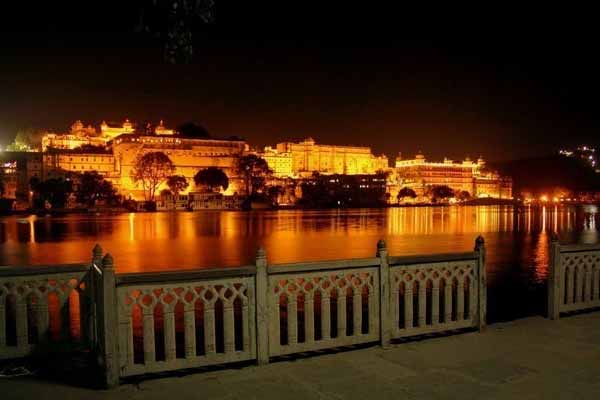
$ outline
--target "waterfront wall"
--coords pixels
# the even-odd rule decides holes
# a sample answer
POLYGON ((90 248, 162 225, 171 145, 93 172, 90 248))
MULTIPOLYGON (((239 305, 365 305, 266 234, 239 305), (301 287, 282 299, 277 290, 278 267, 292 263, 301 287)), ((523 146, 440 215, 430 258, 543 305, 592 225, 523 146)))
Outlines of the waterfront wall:
POLYGON ((207 270, 130 274, 116 274, 112 257, 95 246, 91 264, 34 268, 22 267, 0 269, 0 358, 20 357, 40 353, 58 342, 70 349, 82 345, 94 350, 108 386, 116 385, 122 377, 158 372, 252 360, 265 365, 272 357, 367 343, 378 343, 385 347, 394 339, 430 333, 452 331, 463 328, 485 328, 486 291, 484 242, 479 237, 472 252, 406 257, 389 256, 384 241, 378 242, 375 257, 319 262, 269 265, 263 249, 258 251, 254 265, 207 270), (49 308, 47 298, 58 297, 58 302, 49 308), (79 334, 72 334, 73 326, 79 326, 79 334), (78 301, 76 305, 71 298, 75 293, 78 301))

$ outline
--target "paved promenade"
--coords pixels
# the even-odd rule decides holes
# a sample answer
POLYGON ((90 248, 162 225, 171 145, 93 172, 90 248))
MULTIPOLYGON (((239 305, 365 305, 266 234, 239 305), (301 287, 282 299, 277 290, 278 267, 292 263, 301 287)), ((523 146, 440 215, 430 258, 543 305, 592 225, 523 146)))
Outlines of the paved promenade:
POLYGON ((472 333, 399 344, 388 350, 375 347, 274 363, 264 367, 249 366, 239 369, 227 369, 145 380, 140 382, 124 384, 111 391, 93 390, 45 381, 40 378, 0 378, 0 396, 3 400, 22 399, 148 399, 172 400, 195 399, 261 399, 461 399, 600 399, 600 312, 550 321, 539 317, 492 325, 484 334, 472 333))

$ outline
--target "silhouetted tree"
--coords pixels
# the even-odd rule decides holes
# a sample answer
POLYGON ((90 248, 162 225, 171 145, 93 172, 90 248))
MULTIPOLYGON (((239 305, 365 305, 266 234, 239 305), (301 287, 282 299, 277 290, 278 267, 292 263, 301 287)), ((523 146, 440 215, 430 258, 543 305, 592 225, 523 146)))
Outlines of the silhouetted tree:
POLYGON ((454 197, 454 192, 449 186, 443 185, 437 185, 432 187, 429 191, 432 201, 436 201, 454 197))
POLYGON ((89 206, 93 206, 97 200, 105 200, 108 202, 114 202, 116 199, 116 190, 113 188, 112 183, 106 180, 96 171, 92 171, 88 172, 84 172, 80 177, 80 181, 75 194, 78 202, 89 206))
POLYGON ((412 189, 408 187, 403 187, 399 192, 397 196, 398 200, 400 200, 408 197, 413 199, 417 197, 417 196, 416 192, 412 189))
POLYGON ((265 185, 266 179, 272 172, 269 167, 267 162, 263 159, 253 154, 249 154, 240 158, 238 167, 240 175, 243 177, 246 188, 246 195, 249 196, 253 195, 260 191, 265 185))
POLYGON ((61 178, 56 179, 52 178, 45 181, 33 182, 35 183, 31 188, 35 187, 36 193, 36 200, 35 205, 39 208, 43 208, 47 202, 53 208, 64 208, 69 194, 73 192, 73 188, 72 181, 68 180, 64 180, 61 178))
POLYGON ((194 181, 197 186, 203 185, 207 187, 210 191, 214 191, 220 188, 224 191, 228 188, 229 184, 229 180, 227 176, 224 171, 216 167, 210 167, 205 169, 198 171, 194 177, 194 181))
POLYGON ((471 197, 470 193, 467 191, 466 191, 462 190, 464 191, 459 191, 456 195, 457 200, 464 201, 469 200, 471 197))
POLYGON ((141 182, 145 197, 147 201, 154 201, 156 189, 175 171, 175 167, 169 157, 165 154, 161 152, 151 152, 137 157, 131 176, 135 183, 141 182))
POLYGON ((275 204, 275 203, 279 202, 277 201, 279 196, 284 194, 286 192, 285 191, 284 187, 280 185, 275 185, 277 186, 269 186, 267 190, 268 197, 271 202, 275 204))
POLYGON ((172 175, 167 178, 167 185, 172 193, 173 195, 173 202, 176 203, 176 196, 181 192, 186 190, 189 184, 184 176, 180 175, 172 175))
POLYGON ((202 126, 198 124, 191 122, 187 122, 177 127, 177 131, 180 136, 192 138, 209 138, 211 137, 208 131, 202 126))

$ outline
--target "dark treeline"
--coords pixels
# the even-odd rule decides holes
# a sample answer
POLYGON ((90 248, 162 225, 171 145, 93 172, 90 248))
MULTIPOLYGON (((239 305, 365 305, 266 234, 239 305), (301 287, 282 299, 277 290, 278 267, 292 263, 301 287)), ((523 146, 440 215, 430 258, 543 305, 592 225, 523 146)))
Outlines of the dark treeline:
POLYGON ((301 187, 302 191, 302 197, 299 201, 300 206, 308 208, 358 207, 377 207, 386 206, 387 202, 386 185, 386 174, 366 175, 321 175, 315 174, 312 178, 302 183, 301 187))

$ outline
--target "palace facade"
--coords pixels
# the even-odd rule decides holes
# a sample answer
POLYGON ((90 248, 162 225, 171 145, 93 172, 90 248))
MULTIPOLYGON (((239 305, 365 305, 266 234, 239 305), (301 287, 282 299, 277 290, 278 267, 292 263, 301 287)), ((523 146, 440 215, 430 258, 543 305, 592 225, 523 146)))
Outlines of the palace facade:
POLYGON ((445 185, 457 192, 468 192, 471 197, 488 197, 504 199, 512 198, 512 180, 508 177, 502 177, 497 172, 488 170, 484 161, 481 157, 475 162, 467 158, 459 163, 446 158, 441 162, 434 162, 426 160, 424 155, 418 153, 414 159, 403 159, 399 156, 396 160, 395 167, 399 188, 408 187, 414 190, 418 197, 424 197, 430 187, 445 185))
POLYGON ((280 154, 287 154, 291 155, 291 163, 292 175, 295 177, 309 177, 315 172, 323 174, 343 174, 347 175, 368 174, 373 174, 380 170, 384 170, 388 168, 388 160, 385 155, 377 156, 373 155, 369 147, 325 145, 318 144, 310 137, 300 142, 284 142, 276 144, 276 151, 280 154))
POLYGON ((114 180, 118 178, 116 171, 115 159, 113 155, 110 151, 95 151, 61 150, 51 149, 43 154, 42 160, 41 173, 42 180, 54 178, 66 178, 76 174, 82 174, 86 172, 96 171, 101 175, 108 179, 114 180))
MULTIPOLYGON (((144 195, 141 185, 134 182, 132 176, 137 158, 147 153, 154 152, 163 152, 170 158, 176 168, 175 174, 184 176, 189 184, 188 191, 194 191, 193 178, 198 171, 210 167, 216 167, 222 169, 229 178, 229 187, 224 194, 229 195, 242 191, 243 186, 238 176, 237 169, 238 161, 247 148, 246 142, 241 140, 231 140, 186 138, 178 136, 166 135, 123 134, 115 138, 112 143, 112 150, 115 160, 115 171, 119 179, 112 182, 124 195, 137 200, 142 200, 144 195)), ((167 187, 163 184, 157 192, 167 187)))
POLYGON ((277 178, 286 178, 294 176, 293 165, 293 160, 291 152, 280 152, 276 149, 270 146, 266 146, 263 152, 257 152, 258 156, 264 159, 267 163, 270 169, 273 171, 273 175, 277 178))

